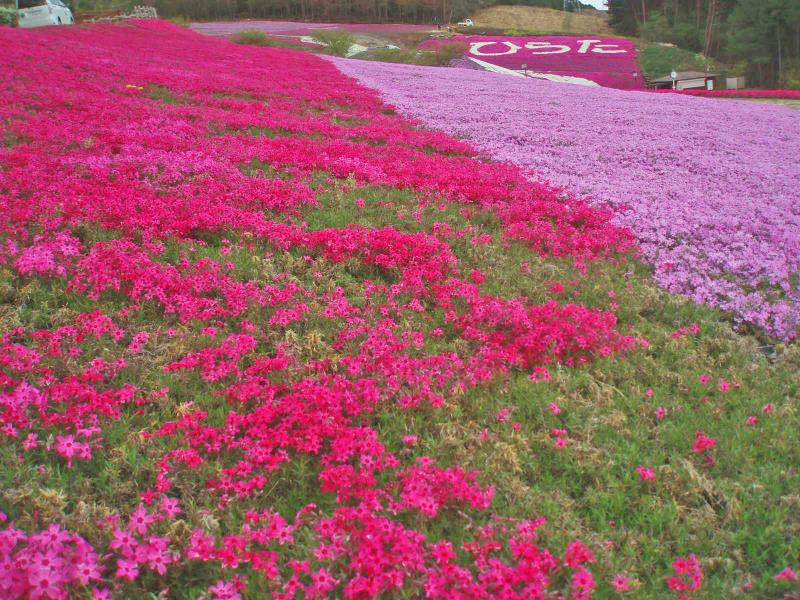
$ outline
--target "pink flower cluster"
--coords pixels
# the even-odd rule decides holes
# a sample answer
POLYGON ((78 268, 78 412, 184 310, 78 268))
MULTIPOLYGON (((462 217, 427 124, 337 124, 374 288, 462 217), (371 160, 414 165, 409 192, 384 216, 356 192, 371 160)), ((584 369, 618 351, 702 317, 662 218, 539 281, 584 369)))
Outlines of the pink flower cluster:
MULTIPOLYGON (((41 532, 29 535, 10 524, 0 529, 0 571, 4 574, 0 581, 0 597, 7 598, 66 599, 68 588, 89 586, 102 579, 102 569, 99 556, 89 543, 81 537, 63 529, 56 524, 52 524, 41 532)), ((7 520, 7 516, 0 512, 0 525, 7 520)))
POLYGON ((159 524, 176 518, 181 512, 178 499, 162 497, 159 505, 153 511, 141 504, 129 515, 127 525, 120 528, 121 515, 111 514, 96 523, 98 529, 107 533, 102 554, 82 537, 53 524, 39 533, 27 534, 10 522, 5 514, 0 513, 0 567, 11 576, 0 579, 0 594, 5 598, 63 599, 71 596, 68 592, 92 586, 92 598, 109 598, 111 590, 118 590, 124 583, 136 580, 144 569, 163 576, 169 567, 178 561, 181 555, 172 546, 173 540, 169 537, 156 535, 154 530, 159 524), (109 578, 110 567, 115 566, 113 577, 109 578))
POLYGON ((0 434, 15 440, 22 440, 23 451, 30 452, 39 449, 54 451, 66 460, 67 467, 71 467, 75 460, 91 460, 94 450, 102 446, 100 420, 119 418, 122 405, 146 403, 144 398, 138 397, 136 388, 126 383, 117 387, 105 385, 115 378, 127 364, 126 358, 121 356, 112 362, 96 356, 76 373, 61 378, 43 364, 47 359, 77 357, 84 353, 80 346, 104 339, 115 345, 125 333, 110 318, 97 312, 78 315, 75 323, 52 330, 38 330, 27 335, 23 329, 14 329, 0 338, 0 365, 7 374, 0 374, 0 434), (52 445, 45 445, 40 438, 42 426, 53 428, 58 432, 52 445), (26 378, 34 378, 36 385, 29 384, 26 378))
POLYGON ((800 156, 800 112, 785 107, 685 97, 679 94, 643 94, 503 76, 493 73, 462 69, 443 69, 333 58, 339 69, 378 91, 399 110, 426 125, 467 139, 492 156, 531 170, 531 176, 613 205, 617 224, 627 226, 637 237, 644 259, 655 268, 654 280, 666 290, 733 313, 737 322, 757 325, 772 335, 786 340, 796 337, 800 323, 800 289, 796 278, 800 268, 800 221, 796 213, 800 200, 800 168, 794 157, 800 156))
POLYGON ((699 89, 699 90, 690 89, 677 91, 669 90, 650 90, 653 91, 678 93, 686 95, 709 97, 728 98, 778 99, 789 99, 800 100, 800 90, 784 89, 734 89, 712 90, 699 89))
MULTIPOLYGON (((674 575, 667 578, 666 582, 669 589, 678 592, 693 592, 698 590, 702 587, 703 571, 696 556, 692 555, 686 558, 678 556, 673 563, 674 575)), ((682 594, 680 598, 688 598, 688 596, 682 594)))

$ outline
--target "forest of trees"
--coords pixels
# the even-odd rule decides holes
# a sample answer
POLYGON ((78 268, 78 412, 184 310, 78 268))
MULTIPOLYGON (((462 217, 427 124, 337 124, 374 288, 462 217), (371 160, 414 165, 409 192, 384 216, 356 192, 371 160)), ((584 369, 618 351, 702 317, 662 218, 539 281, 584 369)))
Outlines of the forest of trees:
POLYGON ((195 19, 218 18, 231 18, 237 16, 245 16, 255 18, 278 18, 287 19, 379 22, 384 21, 421 22, 432 23, 450 23, 471 15, 480 8, 498 4, 517 4, 543 6, 561 9, 566 5, 570 10, 580 8, 580 0, 555 0, 512 0, 508 1, 488 0, 153 0, 161 15, 181 15, 195 19))
POLYGON ((800 87, 800 0, 608 0, 611 24, 618 33, 639 36, 652 41, 667 42, 730 63, 736 63, 746 72, 750 85, 800 87))
POLYGON ((486 0, 155 0, 160 15, 180 15, 195 19, 246 17, 315 20, 382 22, 389 21, 445 23, 460 19, 480 8, 496 2, 486 0))

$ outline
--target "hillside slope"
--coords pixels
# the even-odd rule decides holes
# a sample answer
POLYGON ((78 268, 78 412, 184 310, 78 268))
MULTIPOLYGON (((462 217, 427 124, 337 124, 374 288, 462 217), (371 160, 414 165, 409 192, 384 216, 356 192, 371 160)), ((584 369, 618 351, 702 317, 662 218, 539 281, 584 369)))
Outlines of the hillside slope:
POLYGON ((509 29, 541 33, 562 33, 607 35, 612 33, 605 17, 598 13, 571 13, 543 7, 517 6, 511 6, 499 5, 480 10, 473 18, 476 28, 484 27, 495 29, 509 29))
MULTIPOLYGON (((324 598, 499 599, 616 597, 615 590, 661 600, 689 590, 693 600, 724 598, 747 583, 758 597, 777 598, 793 583, 773 576, 797 562, 798 416, 798 347, 777 348, 771 363, 759 352, 756 338, 735 334, 718 312, 656 289, 632 252, 633 234, 611 222, 611 212, 528 177, 518 166, 481 158, 473 146, 403 116, 324 58, 284 49, 240 46, 156 21, 32 30, 0 29, 0 243, 0 566, 0 598, 205 598, 214 600, 324 598)), ((431 71, 407 78, 421 88, 431 71)))

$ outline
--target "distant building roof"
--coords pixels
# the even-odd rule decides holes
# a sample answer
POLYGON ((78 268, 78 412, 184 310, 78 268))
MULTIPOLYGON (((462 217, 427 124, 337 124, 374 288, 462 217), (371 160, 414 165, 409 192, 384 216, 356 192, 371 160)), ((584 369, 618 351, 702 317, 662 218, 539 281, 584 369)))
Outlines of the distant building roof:
MULTIPOLYGON (((718 77, 719 74, 695 71, 682 71, 676 73, 676 81, 704 78, 709 77, 711 78, 718 77)), ((651 83, 670 83, 673 81, 670 75, 651 80, 651 83)))

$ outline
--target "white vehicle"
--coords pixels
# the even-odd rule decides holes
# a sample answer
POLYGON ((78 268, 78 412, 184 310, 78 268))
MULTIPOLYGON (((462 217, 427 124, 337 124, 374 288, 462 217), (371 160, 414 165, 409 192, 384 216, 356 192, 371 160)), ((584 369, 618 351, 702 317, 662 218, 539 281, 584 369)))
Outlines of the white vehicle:
POLYGON ((458 26, 465 27, 473 27, 474 23, 473 23, 472 19, 468 18, 458 23, 458 26))
POLYGON ((17 0, 18 18, 18 23, 19 27, 27 28, 51 25, 59 25, 74 24, 74 18, 69 8, 60 0, 17 0))

